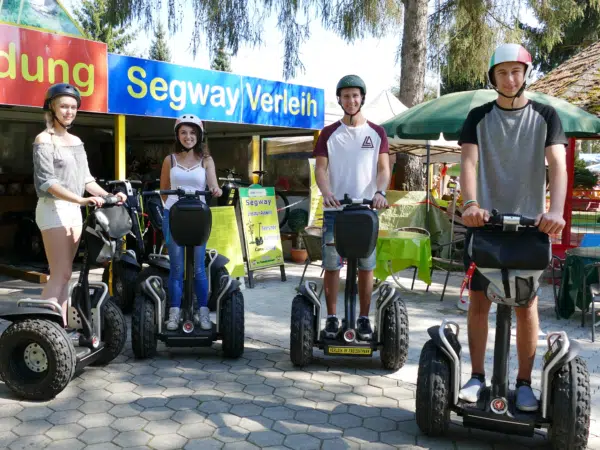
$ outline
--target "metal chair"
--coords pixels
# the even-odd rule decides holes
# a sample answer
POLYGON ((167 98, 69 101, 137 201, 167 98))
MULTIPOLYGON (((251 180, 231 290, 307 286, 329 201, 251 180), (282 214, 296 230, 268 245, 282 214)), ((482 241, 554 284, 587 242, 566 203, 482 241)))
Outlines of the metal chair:
MULTIPOLYGON (((299 233, 299 237, 303 240, 305 247, 307 251, 308 257, 305 263, 299 286, 303 283, 306 271, 309 265, 321 267, 321 264, 315 264, 316 261, 322 261, 322 228, 318 227, 307 227, 299 233)), ((322 269, 320 276, 324 274, 324 269, 322 269)))
POLYGON ((582 316, 582 327, 585 327, 585 313, 591 309, 592 319, 592 342, 595 342, 595 331, 597 327, 600 327, 600 317, 596 319, 596 308, 600 308, 600 283, 594 283, 589 285, 591 299, 590 306, 586 307, 585 306, 586 280, 589 270, 597 270, 599 279, 600 279, 600 262, 594 262, 594 263, 586 265, 584 269, 583 284, 583 300, 581 312, 582 316))

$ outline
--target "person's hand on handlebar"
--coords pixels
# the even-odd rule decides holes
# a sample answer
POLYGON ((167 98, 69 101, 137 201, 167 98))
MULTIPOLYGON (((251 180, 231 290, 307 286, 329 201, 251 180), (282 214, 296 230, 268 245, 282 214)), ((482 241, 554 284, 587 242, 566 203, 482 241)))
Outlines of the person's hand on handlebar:
POLYGON ((82 206, 89 206, 87 205, 100 207, 105 203, 105 199, 101 197, 97 196, 94 196, 90 197, 82 197, 78 203, 82 206))
POLYGON ((117 192, 115 195, 119 200, 119 204, 125 203, 127 200, 127 196, 125 193, 121 192, 117 192))
POLYGON ((476 204, 468 207, 462 214, 462 219, 465 226, 470 227, 484 227, 485 223, 489 221, 490 217, 490 212, 479 207, 480 206, 476 204))
POLYGON ((562 215, 557 213, 547 212, 549 213, 539 214, 536 218, 535 224, 539 230, 550 235, 560 233, 563 229, 566 223, 562 215))
POLYGON ((218 187, 213 187, 215 188, 211 188, 210 191, 213 197, 220 197, 222 194, 222 190, 218 187))
POLYGON ((372 201, 372 208, 375 209, 382 209, 387 207, 388 205, 387 199, 382 195, 378 193, 376 193, 373 198, 372 201))
POLYGON ((328 194, 323 194, 323 207, 326 208, 336 208, 341 206, 340 202, 338 201, 333 193, 326 193, 328 194))

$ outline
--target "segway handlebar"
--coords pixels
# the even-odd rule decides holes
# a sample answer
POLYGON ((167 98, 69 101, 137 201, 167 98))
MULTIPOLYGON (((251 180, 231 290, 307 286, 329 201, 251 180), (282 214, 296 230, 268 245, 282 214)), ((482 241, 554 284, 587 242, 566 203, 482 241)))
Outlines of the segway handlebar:
POLYGON ((504 213, 500 214, 497 209, 493 209, 488 223, 490 225, 514 225, 527 226, 531 227, 535 226, 535 219, 533 218, 523 216, 519 214, 504 213))
POLYGON ((347 194, 345 194, 343 199, 337 199, 341 206, 332 208, 326 207, 323 208, 324 211, 342 211, 345 207, 355 205, 363 205, 372 206, 373 204, 372 199, 362 199, 352 198, 347 194))
POLYGON ((109 195, 101 197, 104 199, 104 204, 101 206, 106 207, 113 206, 118 204, 120 200, 119 199, 116 195, 109 195))
POLYGON ((143 191, 142 194, 144 196, 155 195, 176 195, 180 197, 195 197, 211 195, 210 191, 191 190, 187 190, 180 188, 177 189, 163 190, 143 191))

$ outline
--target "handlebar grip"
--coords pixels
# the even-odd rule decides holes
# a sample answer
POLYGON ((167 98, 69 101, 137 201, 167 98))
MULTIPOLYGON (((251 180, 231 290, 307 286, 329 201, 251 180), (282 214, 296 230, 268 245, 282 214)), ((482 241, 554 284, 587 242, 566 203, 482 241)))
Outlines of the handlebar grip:
POLYGON ((109 196, 104 196, 103 198, 105 202, 104 205, 107 206, 111 206, 116 204, 119 202, 119 198, 117 196, 113 195, 107 195, 109 196))
POLYGON ((524 226, 535 226, 535 219, 527 217, 521 217, 520 224, 524 226))

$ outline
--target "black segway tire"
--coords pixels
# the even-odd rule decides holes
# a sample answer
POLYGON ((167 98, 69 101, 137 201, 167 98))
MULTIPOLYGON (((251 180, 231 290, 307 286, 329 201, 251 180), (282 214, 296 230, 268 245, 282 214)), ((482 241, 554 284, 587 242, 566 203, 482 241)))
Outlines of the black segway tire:
POLYGON ((135 299, 131 322, 131 342, 133 352, 136 358, 141 359, 151 358, 156 355, 158 342, 157 335, 158 327, 157 329, 155 302, 142 293, 138 293, 135 299))
POLYGON ((591 405, 589 373, 585 362, 581 357, 576 357, 556 372, 551 383, 550 402, 552 424, 549 431, 551 445, 553 450, 583 450, 587 448, 589 433, 591 405))
POLYGON ((244 350, 245 325, 244 320, 244 299, 241 291, 238 289, 227 295, 222 299, 221 314, 222 349, 225 357, 230 358, 238 358, 243 354, 244 350))
POLYGON ((297 295, 294 299, 292 305, 290 339, 290 357, 293 364, 298 367, 302 367, 311 363, 313 355, 313 348, 315 339, 314 332, 314 321, 316 320, 313 310, 313 306, 309 300, 302 295, 297 295))
MULTIPOLYGON (((124 312, 130 312, 133 306, 135 295, 136 285, 138 278, 139 270, 131 265, 120 262, 113 263, 113 287, 112 292, 109 291, 112 301, 124 312)), ((106 267, 102 276, 102 281, 108 285, 110 268, 106 267)))
POLYGON ((40 319, 27 319, 21 321, 13 322, 2 334, 0 338, 0 376, 6 385, 22 399, 41 401, 49 401, 64 390, 74 375, 76 364, 76 353, 73 345, 65 331, 59 324, 48 320, 40 319), (24 356, 25 350, 31 344, 37 344, 45 353, 47 369, 39 373, 27 367, 24 356))
POLYGON ((387 307, 384 313, 382 336, 382 345, 380 353, 380 357, 383 367, 387 370, 399 370, 405 363, 408 356, 409 336, 408 331, 409 329, 408 316, 405 303, 399 297, 395 297, 387 307))
POLYGON ((101 357, 95 361, 92 365, 106 365, 113 361, 122 351, 126 343, 127 337, 127 327, 124 315, 121 310, 112 300, 108 299, 102 305, 102 312, 101 339, 105 347, 101 357))
MULTIPOLYGON (((229 273, 226 267, 220 267, 216 272, 211 278, 211 288, 212 292, 208 300, 208 307, 211 312, 216 312, 216 299, 223 283, 226 283, 229 278, 229 273)), ((207 275, 210 276, 210 274, 207 275)))
POLYGON ((416 398, 416 422, 422 432, 429 436, 441 436, 447 431, 450 423, 450 366, 445 356, 433 341, 429 340, 425 343, 420 356, 418 371, 416 398))

